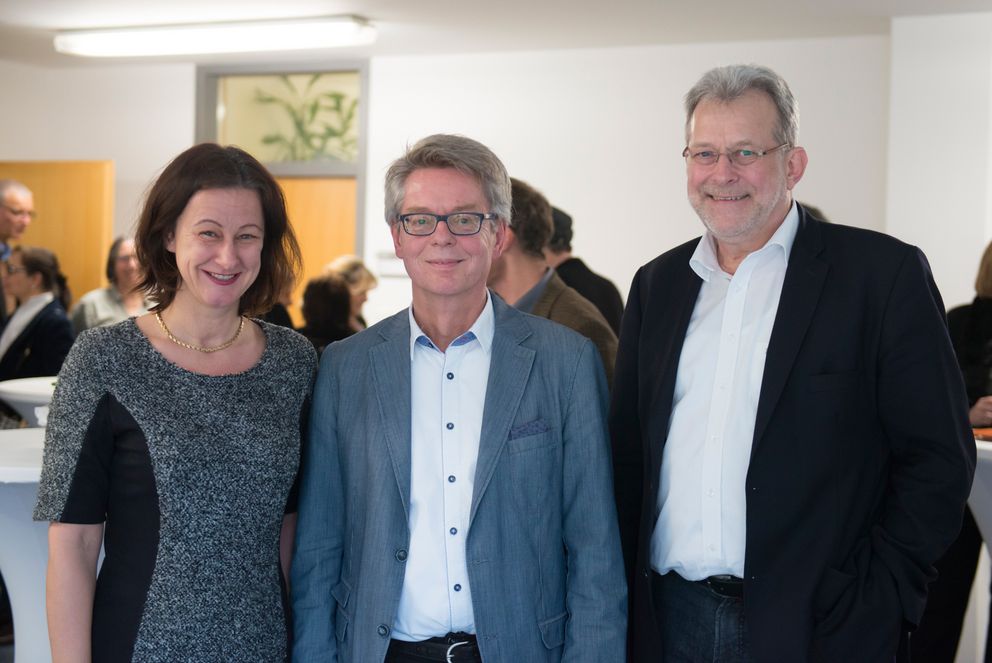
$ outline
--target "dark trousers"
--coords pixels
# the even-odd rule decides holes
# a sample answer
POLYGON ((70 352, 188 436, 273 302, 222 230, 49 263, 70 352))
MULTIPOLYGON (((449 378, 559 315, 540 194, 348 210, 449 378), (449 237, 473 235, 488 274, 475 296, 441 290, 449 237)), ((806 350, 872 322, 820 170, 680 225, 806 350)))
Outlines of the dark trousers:
MULTIPOLYGON (((938 573, 937 579, 929 585, 926 608, 918 628, 912 633, 910 643, 913 663, 953 663, 957 649, 982 543, 981 535, 969 508, 965 513, 959 536, 935 565, 938 573)), ((987 643, 985 655, 985 662, 992 661, 992 656, 987 643)), ((992 636, 992 623, 990 623, 990 636, 992 636)))
POLYGON ((744 615, 744 604, 742 599, 721 596, 704 584, 688 581, 672 571, 662 576, 653 573, 656 615, 663 643, 663 655, 658 658, 668 663, 753 663, 744 615))

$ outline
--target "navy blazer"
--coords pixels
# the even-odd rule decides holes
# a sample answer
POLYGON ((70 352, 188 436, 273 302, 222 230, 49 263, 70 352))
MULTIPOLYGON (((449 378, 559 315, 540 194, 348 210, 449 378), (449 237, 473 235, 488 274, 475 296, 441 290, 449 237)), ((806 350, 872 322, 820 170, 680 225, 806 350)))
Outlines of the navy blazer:
MULTIPOLYGON (((561 325, 516 311, 493 294, 495 328, 468 531, 465 546, 478 642, 485 663, 622 663, 626 630, 626 591, 613 496, 605 415, 607 395, 602 365, 593 343, 561 325)), ((294 662, 376 663, 384 660, 402 589, 410 540, 409 519, 411 484, 411 370, 409 317, 405 310, 364 331, 326 347, 321 358, 301 472, 299 515, 292 571, 294 662)))
MULTIPOLYGON (((975 445, 968 422, 966 397, 946 328, 942 303, 922 252, 883 234, 820 222, 800 208, 800 224, 791 253, 765 362, 746 484, 745 613, 755 660, 771 662, 816 660, 872 663, 892 659, 903 627, 919 622, 935 561, 958 533, 975 466, 975 445)), ((621 531, 631 584, 631 661, 657 661, 660 644, 651 592, 650 540, 657 517, 659 474, 682 343, 702 283, 688 265, 698 239, 671 250, 641 268, 635 276, 623 320, 610 416, 621 531)))
POLYGON ((63 307, 57 300, 53 300, 43 307, 11 344, 0 360, 0 380, 42 376, 56 376, 74 340, 74 331, 63 307))

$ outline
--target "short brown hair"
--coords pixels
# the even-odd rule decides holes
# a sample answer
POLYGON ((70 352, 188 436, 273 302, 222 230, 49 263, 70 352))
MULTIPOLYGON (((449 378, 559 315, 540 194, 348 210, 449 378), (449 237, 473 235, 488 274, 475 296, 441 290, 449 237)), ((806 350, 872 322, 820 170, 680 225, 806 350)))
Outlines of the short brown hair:
POLYGON ((180 286, 180 276, 175 257, 166 247, 167 241, 175 232, 177 221, 191 198, 199 191, 211 189, 245 189, 254 191, 259 195, 264 221, 264 235, 258 276, 241 298, 239 310, 242 314, 255 315, 271 309, 288 283, 294 282, 301 266, 300 250, 287 215, 284 196, 280 187, 271 175, 254 157, 237 147, 203 142, 188 149, 174 159, 163 171, 149 192, 139 219, 135 240, 137 257, 143 269, 143 278, 140 286, 155 303, 152 311, 161 311, 171 304, 180 286))
POLYGON ((517 243, 526 255, 544 258, 543 250, 553 233, 553 221, 551 205, 541 193, 526 183, 515 178, 511 178, 512 204, 512 219, 509 226, 514 232, 517 243))

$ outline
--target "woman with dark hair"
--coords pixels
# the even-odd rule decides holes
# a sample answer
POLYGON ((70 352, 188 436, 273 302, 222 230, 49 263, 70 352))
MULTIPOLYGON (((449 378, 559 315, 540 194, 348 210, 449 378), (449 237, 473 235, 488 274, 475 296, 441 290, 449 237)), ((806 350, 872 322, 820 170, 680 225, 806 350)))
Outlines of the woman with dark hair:
POLYGON ((30 377, 57 375, 73 342, 74 334, 65 310, 69 297, 65 278, 60 271, 56 256, 45 248, 20 246, 14 248, 2 271, 4 291, 17 299, 18 307, 0 333, 0 380, 30 377))
POLYGON ((91 291, 83 295, 72 309, 71 318, 76 334, 90 328, 110 325, 147 312, 147 303, 143 293, 138 286, 141 280, 141 272, 136 253, 135 243, 132 238, 121 236, 115 239, 110 248, 105 271, 109 286, 91 291))
POLYGON ((351 336, 355 331, 349 323, 352 303, 351 291, 347 282, 338 274, 328 273, 312 279, 308 282, 303 295, 302 312, 306 325, 299 331, 311 341, 319 355, 329 343, 351 336))
POLYGON ((154 303, 150 314, 81 333, 60 374, 51 407, 35 519, 50 521, 47 605, 53 661, 285 661, 289 655, 285 583, 295 525, 295 481, 300 455, 300 434, 316 363, 313 347, 297 333, 249 317, 270 307, 299 267, 299 249, 288 220, 281 188, 259 162, 238 148, 202 143, 181 154, 167 166, 148 194, 136 235, 137 254, 145 270, 141 286, 154 303), (106 555, 97 577, 96 564, 102 543, 106 555))

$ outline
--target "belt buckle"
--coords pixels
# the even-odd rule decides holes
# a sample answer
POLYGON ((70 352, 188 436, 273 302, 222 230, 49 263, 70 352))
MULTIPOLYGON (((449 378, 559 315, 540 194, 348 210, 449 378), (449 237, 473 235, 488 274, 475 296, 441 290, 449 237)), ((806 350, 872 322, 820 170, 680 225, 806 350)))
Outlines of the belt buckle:
POLYGON ((458 642, 451 643, 447 650, 445 655, 445 659, 446 663, 454 663, 453 659, 455 647, 456 648, 460 646, 469 644, 469 641, 456 641, 458 642))

